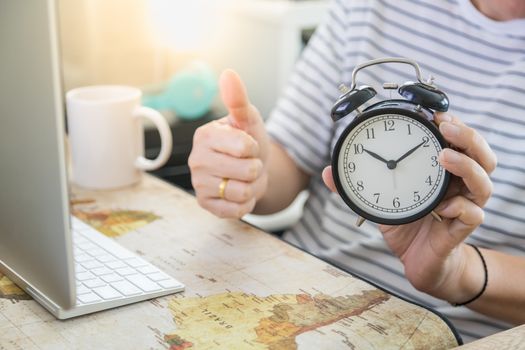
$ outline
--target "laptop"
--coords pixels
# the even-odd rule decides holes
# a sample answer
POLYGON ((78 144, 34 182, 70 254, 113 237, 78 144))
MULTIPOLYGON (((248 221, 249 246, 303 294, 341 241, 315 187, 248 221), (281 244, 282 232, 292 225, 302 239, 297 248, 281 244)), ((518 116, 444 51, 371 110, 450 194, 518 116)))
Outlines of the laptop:
POLYGON ((153 265, 70 215, 64 144, 64 107, 60 73, 57 26, 57 6, 54 0, 0 1, 0 160, 0 270, 58 318, 64 319, 182 291, 185 286, 153 265))

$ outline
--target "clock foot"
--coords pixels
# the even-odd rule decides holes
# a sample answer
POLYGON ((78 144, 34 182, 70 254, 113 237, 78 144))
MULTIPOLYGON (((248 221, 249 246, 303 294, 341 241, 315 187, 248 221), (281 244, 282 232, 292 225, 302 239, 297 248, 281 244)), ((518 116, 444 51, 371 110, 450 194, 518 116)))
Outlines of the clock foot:
POLYGON ((355 225, 358 227, 359 227, 363 224, 366 219, 362 217, 359 216, 357 220, 355 225))
POLYGON ((431 214, 435 220, 439 221, 437 222, 441 222, 443 221, 440 215, 439 216, 436 212, 432 211, 431 210, 431 214))

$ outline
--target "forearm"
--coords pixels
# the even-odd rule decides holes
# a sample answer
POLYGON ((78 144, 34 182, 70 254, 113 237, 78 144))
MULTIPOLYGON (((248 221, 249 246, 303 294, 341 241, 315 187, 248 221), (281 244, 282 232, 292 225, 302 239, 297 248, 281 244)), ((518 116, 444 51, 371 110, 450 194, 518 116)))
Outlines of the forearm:
POLYGON ((268 184, 266 192, 258 200, 255 208, 253 214, 270 214, 286 208, 296 197, 300 191, 306 187, 309 180, 309 176, 295 164, 293 160, 280 145, 272 142, 270 148, 269 156, 267 164, 268 184))
MULTIPOLYGON (((485 291, 480 298, 468 305, 471 309, 492 317, 515 324, 520 324, 525 323, 525 258, 521 257, 513 256, 492 250, 480 249, 486 262, 488 273, 488 283, 485 291)), ((479 257, 473 257, 478 259, 478 261, 472 261, 469 267, 471 269, 477 268, 478 269, 482 268, 479 257)))

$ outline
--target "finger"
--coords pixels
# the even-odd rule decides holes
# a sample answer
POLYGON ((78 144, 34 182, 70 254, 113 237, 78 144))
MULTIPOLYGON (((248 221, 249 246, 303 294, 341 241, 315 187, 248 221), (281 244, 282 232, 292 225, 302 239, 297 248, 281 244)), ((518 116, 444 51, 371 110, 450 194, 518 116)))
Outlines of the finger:
POLYGON ((228 110, 231 124, 234 126, 247 131, 256 117, 253 112, 248 97, 245 86, 238 74, 234 70, 228 69, 223 71, 220 77, 219 83, 222 101, 228 110))
MULTIPOLYGON (((250 182, 239 181, 230 179, 227 183, 224 193, 224 199, 230 201, 238 203, 242 203, 247 202, 253 199, 257 200, 259 198, 266 192, 267 184, 267 173, 265 172, 254 181, 250 182)), ((218 197, 218 187, 220 183, 219 180, 222 181, 222 179, 218 179, 213 183, 217 183, 215 190, 216 197, 218 197)), ((212 195, 209 197, 213 197, 213 190, 211 191, 212 195)))
POLYGON ((444 112, 435 112, 434 115, 434 120, 438 126, 443 122, 453 122, 459 124, 464 124, 461 120, 450 113, 444 112))
POLYGON ((240 218, 244 215, 251 212, 254 208, 256 202, 254 198, 244 203, 236 203, 232 202, 222 199, 216 199, 208 198, 199 200, 198 197, 199 204, 204 208, 211 212, 217 216, 223 218, 240 218))
POLYGON ((497 162, 496 156, 484 138, 475 130, 467 126, 457 118, 447 114, 441 113, 436 115, 435 120, 437 120, 439 124, 439 129, 447 141, 461 150, 476 161, 490 174, 496 168, 497 162))
POLYGON ((465 195, 476 204, 483 207, 492 193, 493 185, 486 171, 476 162, 464 154, 448 148, 441 151, 439 156, 439 160, 442 166, 451 173, 461 178, 469 192, 465 195))
POLYGON ((325 184, 331 191, 337 193, 337 189, 335 185, 335 183, 333 179, 332 167, 330 166, 328 166, 324 168, 322 173, 322 177, 325 184))
POLYGON ((449 230, 453 239, 450 243, 452 248, 461 242, 476 228, 484 221, 484 211, 477 205, 463 196, 455 196, 441 203, 434 211, 443 218, 452 220, 449 230))
POLYGON ((206 146, 215 151, 240 158, 251 158, 259 156, 259 144, 254 138, 247 133, 232 126, 219 121, 215 121, 204 125, 198 128, 195 132, 193 139, 193 144, 194 148, 206 146))
MULTIPOLYGON (((268 181, 266 172, 264 172, 262 176, 251 182, 240 181, 233 179, 228 179, 224 188, 223 199, 238 203, 243 203, 255 198, 256 200, 264 194, 266 190, 268 181)), ((222 177, 211 176, 207 174, 205 175, 192 176, 192 185, 197 195, 197 196, 205 198, 220 198, 220 191, 219 189, 223 179, 222 177)))
POLYGON ((228 179, 225 185, 223 196, 223 198, 220 198, 220 193, 219 188, 223 180, 223 178, 212 176, 205 176, 202 181, 198 181, 198 184, 194 187, 200 196, 212 199, 222 199, 237 203, 244 203, 256 197, 256 181, 252 182, 245 182, 232 179, 228 179))
POLYGON ((221 178, 226 178, 249 182, 254 181, 263 173, 263 162, 258 158, 236 158, 220 153, 213 153, 213 156, 207 157, 208 161, 198 168, 198 171, 221 178))

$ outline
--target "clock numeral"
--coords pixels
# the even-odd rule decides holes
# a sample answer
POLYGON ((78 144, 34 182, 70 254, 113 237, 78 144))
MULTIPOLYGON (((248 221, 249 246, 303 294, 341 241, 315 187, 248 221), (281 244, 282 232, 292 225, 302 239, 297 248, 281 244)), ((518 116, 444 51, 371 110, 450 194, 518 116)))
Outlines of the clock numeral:
POLYGON ((394 120, 385 120, 384 122, 383 120, 384 126, 384 130, 387 131, 393 131, 395 130, 394 125, 395 124, 394 120))
POLYGON ((355 144, 353 145, 354 147, 354 154, 362 154, 363 152, 363 145, 361 144, 355 144))
POLYGON ((411 130, 411 125, 409 124, 407 124, 408 131, 408 135, 412 135, 411 130))
POLYGON ((356 168, 356 167, 355 163, 351 162, 348 164, 348 168, 350 172, 351 173, 355 172, 356 168))
POLYGON ((362 191, 364 190, 364 186, 363 181, 359 180, 358 182, 357 180, 357 189, 358 191, 362 191))
POLYGON ((432 186, 432 182, 433 183, 430 175, 426 178, 425 183, 426 183, 430 186, 432 186))
POLYGON ((429 147, 429 137, 425 136, 423 137, 422 138, 423 143, 424 141, 423 147, 429 147))
POLYGON ((377 204, 379 202, 380 194, 381 193, 374 193, 373 196, 376 197, 375 203, 377 204))
POLYGON ((414 196, 413 198, 414 202, 419 202, 421 198, 420 194, 419 196, 419 191, 414 191, 414 196))
POLYGON ((394 197, 393 202, 394 209, 395 208, 399 208, 400 206, 399 197, 394 197))
POLYGON ((366 129, 367 139, 375 139, 375 133, 373 128, 369 128, 371 129, 366 129))
POLYGON ((431 164, 432 167, 436 167, 439 163, 438 161, 438 157, 436 156, 432 156, 431 159, 432 163, 431 164))

